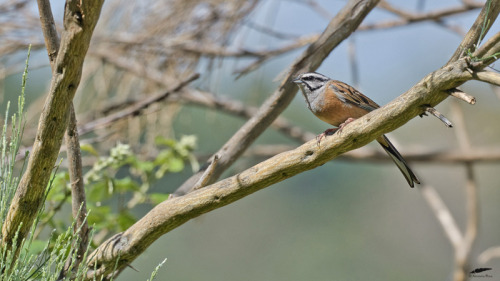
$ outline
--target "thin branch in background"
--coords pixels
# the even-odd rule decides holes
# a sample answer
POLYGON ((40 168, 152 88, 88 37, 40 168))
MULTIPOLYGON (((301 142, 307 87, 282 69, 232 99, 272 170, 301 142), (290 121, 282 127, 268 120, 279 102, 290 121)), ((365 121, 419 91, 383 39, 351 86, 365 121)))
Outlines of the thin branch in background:
POLYGON ((382 1, 383 4, 382 8, 399 16, 402 19, 380 22, 378 23, 362 25, 359 29, 364 31, 368 30, 381 29, 385 29, 392 28, 425 21, 438 21, 445 17, 451 16, 459 14, 476 9, 481 9, 484 5, 483 3, 478 3, 474 2, 469 5, 464 5, 443 9, 443 10, 427 12, 428 13, 417 14, 400 9, 396 8, 388 3, 387 1, 382 1))
POLYGON ((466 129, 465 119, 463 111, 459 103, 455 100, 451 100, 450 104, 451 108, 451 113, 454 117, 456 125, 454 132, 455 132, 456 138, 462 151, 467 152, 472 148, 471 143, 469 135, 466 129))
POLYGON ((300 38, 296 40, 292 43, 284 47, 274 50, 266 51, 261 53, 257 60, 249 65, 241 69, 234 71, 235 74, 237 74, 237 79, 248 73, 256 69, 263 64, 263 63, 280 55, 303 47, 311 43, 316 41, 320 37, 317 35, 311 35, 313 36, 308 36, 300 38))
MULTIPOLYGON (((249 119, 257 113, 258 108, 244 104, 238 101, 232 100, 226 97, 224 98, 219 98, 209 92, 190 89, 186 89, 182 95, 177 96, 178 101, 185 102, 192 105, 203 106, 211 109, 220 110, 229 114, 249 119)), ((315 138, 316 135, 308 131, 304 131, 301 127, 294 125, 284 118, 279 115, 271 125, 271 127, 288 137, 300 143, 303 143, 315 138)), ((175 102, 176 97, 172 97, 172 99, 168 99, 167 102, 175 102)))
POLYGON ((72 262, 69 258, 65 270, 67 270, 72 263, 73 268, 77 268, 82 261, 89 245, 89 239, 90 229, 87 222, 87 216, 88 216, 84 183, 82 172, 82 159, 76 117, 73 106, 71 106, 67 130, 65 136, 65 140, 67 149, 68 165, 68 169, 70 177, 70 184, 72 192, 72 213, 73 217, 76 222, 74 230, 80 236, 79 244, 76 248, 76 260, 72 262))
POLYGON ((349 60, 351 68, 351 74, 353 86, 356 88, 359 88, 360 82, 359 77, 359 73, 358 62, 356 56, 356 51, 355 36, 353 35, 349 37, 348 44, 348 52, 349 60))
POLYGON ((80 128, 80 134, 85 134, 96 128, 100 127, 104 127, 109 125, 118 120, 126 118, 130 116, 136 115, 149 106, 155 103, 163 100, 172 93, 178 92, 179 91, 193 81, 199 78, 199 74, 193 74, 184 80, 177 83, 177 85, 170 90, 151 96, 149 96, 143 100, 138 101, 132 105, 120 111, 100 119, 95 120, 86 124, 80 128))
POLYGON ((313 0, 306 0, 306 4, 314 11, 322 17, 327 20, 330 20, 335 15, 330 14, 327 10, 317 3, 317 1, 313 0))
MULTIPOLYGON (((466 216, 467 214, 465 233, 462 242, 455 249, 455 259, 454 280, 459 281, 467 279, 467 274, 470 270, 470 266, 472 257, 472 249, 476 239, 478 230, 479 213, 478 194, 478 189, 473 168, 473 164, 470 162, 465 162, 466 176, 465 193, 466 203, 466 216)), ((455 130, 457 140, 462 151, 469 151, 472 147, 469 135, 466 128, 464 112, 456 100, 452 100, 451 105, 452 113, 456 122, 456 126, 455 130)))
MULTIPOLYGON (((412 162, 448 164, 451 165, 462 165, 468 162, 481 163, 494 163, 500 161, 500 149, 492 150, 491 148, 483 149, 474 149, 467 152, 445 151, 426 150, 422 147, 417 149, 408 149, 404 151, 405 160, 412 162)), ((338 157, 339 160, 353 162, 359 161, 362 162, 371 162, 378 163, 383 162, 392 163, 387 154, 380 150, 375 148, 364 147, 356 150, 347 152, 338 157)), ((268 158, 280 153, 294 149, 293 145, 255 145, 244 156, 249 157, 268 158)))
POLYGON ((481 264, 485 264, 491 261, 492 259, 497 258, 497 259, 500 258, 500 247, 496 246, 498 247, 491 247, 482 252, 478 257, 478 262, 481 264))
POLYGON ((499 99, 500 101, 500 87, 498 87, 492 86, 492 89, 495 94, 496 94, 498 100, 499 99))
POLYGON ((454 249, 458 248, 463 239, 462 235, 458 226, 450 211, 437 192, 433 186, 427 185, 423 185, 420 190, 424 198, 431 208, 431 209, 440 223, 448 239, 451 243, 454 249))
POLYGON ((266 26, 261 25, 249 20, 243 22, 244 25, 250 28, 263 34, 265 34, 273 37, 278 39, 287 40, 293 40, 298 39, 299 35, 280 32, 272 29, 266 26))
POLYGON ((327 11, 327 10, 317 3, 317 1, 313 0, 285 0, 288 2, 293 2, 301 5, 305 5, 306 6, 325 19, 329 20, 334 17, 327 11))

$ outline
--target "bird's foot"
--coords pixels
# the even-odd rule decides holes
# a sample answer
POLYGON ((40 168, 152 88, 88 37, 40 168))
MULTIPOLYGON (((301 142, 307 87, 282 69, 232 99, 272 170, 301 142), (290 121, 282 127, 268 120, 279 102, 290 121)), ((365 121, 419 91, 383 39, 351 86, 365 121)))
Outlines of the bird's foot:
POLYGON ((317 136, 316 135, 317 145, 319 146, 322 139, 326 137, 328 135, 332 135, 340 128, 332 128, 325 130, 325 131, 317 136))
POLYGON ((353 118, 349 118, 347 119, 343 122, 343 123, 339 125, 338 129, 338 133, 340 134, 345 126, 355 120, 357 119, 353 118))

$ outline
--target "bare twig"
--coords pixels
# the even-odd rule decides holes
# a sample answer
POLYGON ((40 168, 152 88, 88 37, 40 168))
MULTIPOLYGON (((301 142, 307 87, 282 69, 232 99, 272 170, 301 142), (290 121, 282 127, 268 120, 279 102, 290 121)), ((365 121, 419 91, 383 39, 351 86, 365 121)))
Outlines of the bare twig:
POLYGON ((434 116, 444 123, 446 126, 450 128, 453 127, 452 123, 443 115, 435 109, 436 108, 426 106, 425 111, 430 113, 430 114, 434 116))
POLYGON ((214 155, 211 163, 207 169, 206 169, 204 174, 203 175, 195 185, 194 184, 193 190, 196 190, 205 187, 213 175, 213 171, 215 170, 219 157, 218 155, 214 155))
POLYGON ((476 98, 467 94, 461 90, 457 88, 455 88, 448 91, 448 93, 452 96, 473 105, 476 103, 476 98))

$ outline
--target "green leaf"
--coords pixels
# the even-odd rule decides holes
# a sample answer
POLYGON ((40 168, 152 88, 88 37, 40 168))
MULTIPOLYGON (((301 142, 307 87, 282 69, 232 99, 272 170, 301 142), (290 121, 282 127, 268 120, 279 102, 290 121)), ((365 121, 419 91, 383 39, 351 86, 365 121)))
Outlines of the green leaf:
POLYGON ((122 179, 117 179, 113 180, 114 187, 116 192, 136 191, 140 190, 139 189, 139 187, 138 183, 133 180, 130 177, 126 177, 122 179))
POLYGON ((105 200, 109 198, 108 187, 107 181, 106 180, 102 180, 93 184, 89 189, 88 187, 89 192, 87 193, 87 197, 90 201, 99 202, 105 200))
POLYGON ((142 172, 149 173, 151 173, 154 169, 156 164, 151 161, 142 161, 138 160, 133 162, 133 167, 142 172))
POLYGON ((184 160, 180 158, 172 157, 174 158, 169 159, 168 163, 169 169, 172 172, 179 172, 183 170, 184 168, 184 160))
POLYGON ((106 206, 102 206, 98 207, 93 207, 91 212, 89 212, 88 217, 88 221, 89 225, 96 224, 102 224, 109 221, 110 220, 111 208, 112 207, 106 206))

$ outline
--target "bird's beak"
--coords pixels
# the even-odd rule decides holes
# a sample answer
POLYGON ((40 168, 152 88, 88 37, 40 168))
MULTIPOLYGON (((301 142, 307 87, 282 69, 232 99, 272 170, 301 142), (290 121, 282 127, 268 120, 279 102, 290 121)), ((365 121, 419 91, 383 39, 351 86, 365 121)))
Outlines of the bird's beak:
POLYGON ((301 84, 304 82, 299 78, 298 77, 294 79, 293 82, 297 84, 301 84))

